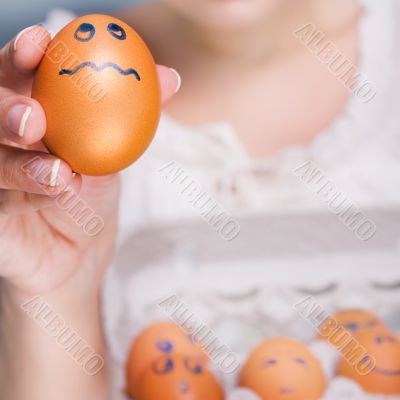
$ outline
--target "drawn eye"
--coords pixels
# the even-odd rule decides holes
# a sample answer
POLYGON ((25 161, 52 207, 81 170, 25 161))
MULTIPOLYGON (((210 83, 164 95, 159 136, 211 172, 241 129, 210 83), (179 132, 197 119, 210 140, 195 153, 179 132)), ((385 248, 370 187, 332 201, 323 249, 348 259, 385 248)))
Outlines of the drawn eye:
POLYGON ((124 29, 120 26, 114 23, 110 23, 108 26, 108 30, 112 36, 119 40, 125 40, 126 38, 126 33, 124 29))
POLYGON ((74 36, 76 40, 83 42, 87 42, 91 40, 95 34, 95 29, 93 25, 89 23, 82 23, 77 29, 74 36))
POLYGON ((345 324, 344 327, 348 330, 353 331, 351 332, 355 332, 359 329, 359 325, 356 323, 347 323, 349 324, 345 324))
POLYGON ((167 341, 161 341, 157 342, 157 349, 162 352, 165 353, 169 353, 173 350, 174 346, 173 346, 172 342, 165 340, 167 341))
POLYGON ((156 361, 152 363, 152 368, 155 373, 159 375, 163 375, 169 373, 174 368, 174 364, 172 359, 166 357, 156 361))
POLYGON ((267 360, 266 360, 263 362, 263 366, 272 366, 277 364, 277 360, 273 359, 269 359, 267 360))
POLYGON ((295 358, 294 361, 299 364, 304 365, 306 365, 307 364, 305 360, 300 358, 295 358))
POLYGON ((379 336, 375 338, 375 342, 378 344, 382 344, 384 341, 385 340, 381 337, 379 336))
POLYGON ((202 372, 202 367, 199 363, 194 360, 193 360, 186 358, 185 357, 184 364, 186 369, 191 372, 195 374, 201 374, 202 372))
POLYGON ((366 356, 362 358, 360 362, 358 363, 358 367, 362 367, 364 364, 368 365, 369 363, 374 362, 374 358, 372 356, 368 355, 366 355, 366 356))

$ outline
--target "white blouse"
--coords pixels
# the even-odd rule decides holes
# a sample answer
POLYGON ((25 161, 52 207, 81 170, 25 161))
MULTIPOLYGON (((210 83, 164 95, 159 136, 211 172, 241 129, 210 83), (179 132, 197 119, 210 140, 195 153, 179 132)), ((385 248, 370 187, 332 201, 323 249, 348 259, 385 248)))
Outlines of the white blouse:
POLYGON ((394 0, 374 1, 364 1, 365 14, 362 18, 360 28, 359 68, 377 90, 377 94, 371 102, 365 103, 355 96, 351 97, 343 112, 330 127, 323 132, 308 146, 290 147, 273 157, 260 161, 253 161, 246 152, 232 126, 226 122, 211 123, 195 128, 183 125, 164 114, 161 119, 158 133, 151 147, 139 161, 123 172, 123 187, 121 225, 123 230, 139 229, 155 222, 169 222, 184 218, 197 218, 191 206, 186 207, 182 199, 170 185, 163 185, 159 169, 174 160, 188 175, 199 182, 204 190, 233 214, 276 213, 307 210, 324 211, 326 207, 307 186, 296 177, 293 170, 308 161, 312 161, 344 192, 360 207, 400 207, 400 130, 399 126, 400 94, 400 44, 398 40, 400 29, 397 18, 399 5, 394 0))

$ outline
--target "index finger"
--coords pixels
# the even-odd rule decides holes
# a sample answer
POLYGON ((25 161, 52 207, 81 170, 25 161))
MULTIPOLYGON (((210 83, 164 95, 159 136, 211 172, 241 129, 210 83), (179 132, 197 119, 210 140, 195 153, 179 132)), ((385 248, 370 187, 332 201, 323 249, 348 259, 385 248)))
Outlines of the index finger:
POLYGON ((23 30, 0 51, 0 86, 6 87, 21 92, 28 87, 34 72, 43 58, 44 54, 51 39, 50 35, 46 29, 40 25, 36 25, 23 30))
POLYGON ((179 90, 181 86, 181 81, 182 83, 181 77, 175 69, 171 68, 161 65, 157 65, 157 71, 159 79, 161 90, 161 101, 163 105, 174 96, 179 90))

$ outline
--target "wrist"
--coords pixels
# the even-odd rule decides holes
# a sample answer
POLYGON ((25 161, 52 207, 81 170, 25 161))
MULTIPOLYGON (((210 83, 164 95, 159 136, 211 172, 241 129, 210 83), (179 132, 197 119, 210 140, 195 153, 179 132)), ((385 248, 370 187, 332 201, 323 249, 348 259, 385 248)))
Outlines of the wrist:
POLYGON ((52 393, 53 398, 72 398, 79 399, 84 398, 83 392, 66 385, 65 376, 73 377, 78 387, 87 387, 90 393, 96 392, 99 399, 106 399, 107 385, 107 373, 105 364, 106 350, 101 326, 99 290, 82 292, 76 296, 68 286, 52 292, 30 296, 3 283, 0 288, 1 297, 0 328, 0 375, 4 380, 1 386, 8 389, 4 393, 0 388, 0 396, 7 394, 7 398, 14 399, 27 398, 24 387, 29 388, 36 393, 28 397, 35 400, 43 397, 41 392, 52 393), (37 370, 41 370, 41 381, 37 382, 37 370), (18 383, 18 385, 8 386, 4 384, 8 381, 18 383), (19 374, 22 369, 26 372, 24 378, 19 374), (60 391, 64 394, 60 397, 60 391))
MULTIPOLYGON (((68 304, 72 306, 92 306, 99 300, 104 274, 107 268, 107 260, 103 261, 96 253, 95 249, 92 247, 85 251, 78 257, 79 261, 76 266, 69 268, 72 272, 69 277, 62 280, 57 279, 57 271, 48 271, 44 273, 40 271, 45 268, 38 268, 38 272, 24 277, 0 278, 0 296, 5 298, 12 304, 20 305, 36 296, 40 296, 46 300, 64 305, 68 304)), ((50 270, 50 266, 46 266, 46 270, 50 270)), ((61 270, 66 269, 61 265, 61 270)), ((55 269, 59 265, 54 265, 55 269)))

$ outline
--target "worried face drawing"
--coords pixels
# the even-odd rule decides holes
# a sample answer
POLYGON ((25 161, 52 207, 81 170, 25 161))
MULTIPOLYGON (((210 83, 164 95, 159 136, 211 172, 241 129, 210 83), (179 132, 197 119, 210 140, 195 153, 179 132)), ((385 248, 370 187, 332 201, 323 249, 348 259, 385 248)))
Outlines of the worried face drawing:
POLYGON ((384 326, 384 322, 378 318, 378 316, 373 313, 369 311, 361 310, 344 310, 336 313, 321 327, 321 334, 318 338, 325 339, 329 339, 329 334, 332 330, 333 324, 331 320, 335 321, 335 325, 340 325, 347 331, 353 335, 355 335, 363 331, 381 326, 384 326))
POLYGON ((400 394, 400 341, 398 337, 387 328, 381 327, 364 331, 359 334, 355 337, 359 344, 365 348, 368 353, 360 363, 361 367, 363 363, 367 364, 373 361, 374 367, 371 372, 363 376, 358 373, 356 369, 352 367, 347 363, 343 361, 339 364, 338 374, 355 380, 369 393, 387 394, 392 395, 400 394))
MULTIPOLYGON (((91 61, 85 61, 70 69, 61 69, 59 72, 60 75, 73 75, 85 68, 90 68, 98 72, 100 72, 107 68, 114 68, 119 74, 127 76, 130 75, 134 75, 139 82, 140 80, 140 74, 133 68, 123 68, 114 62, 110 61, 104 62, 99 65, 91 61)), ((75 40, 86 43, 91 41, 94 37, 96 33, 96 29, 94 25, 90 23, 85 22, 80 24, 74 35, 75 40)), ((119 25, 115 23, 109 23, 107 29, 107 30, 114 39, 122 41, 127 40, 127 35, 124 29, 119 25)))
POLYGON ((200 363, 194 358, 186 356, 176 355, 166 355, 160 357, 152 362, 152 363, 146 370, 138 384, 138 393, 137 398, 141 400, 153 400, 157 399, 170 400, 222 400, 224 397, 220 386, 212 374, 200 363))
POLYGON ((326 388, 326 383, 324 375, 320 365, 318 361, 307 348, 305 345, 290 338, 273 338, 265 341, 252 352, 242 371, 240 378, 240 385, 249 388, 259 395, 264 400, 319 400, 326 388))

